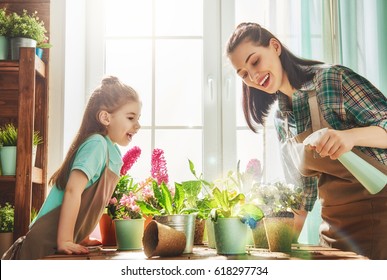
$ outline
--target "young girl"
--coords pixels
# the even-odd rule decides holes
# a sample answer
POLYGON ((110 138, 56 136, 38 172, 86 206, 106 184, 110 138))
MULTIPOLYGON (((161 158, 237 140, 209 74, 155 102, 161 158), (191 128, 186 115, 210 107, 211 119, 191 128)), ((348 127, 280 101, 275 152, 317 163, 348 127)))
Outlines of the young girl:
POLYGON ((98 241, 89 240, 88 236, 96 226, 112 194, 119 179, 120 169, 122 164, 121 155, 117 145, 126 147, 140 128, 139 119, 141 111, 141 104, 138 94, 130 87, 122 83, 115 77, 107 77, 102 80, 101 85, 94 91, 88 102, 79 131, 72 144, 62 165, 51 177, 50 182, 53 186, 38 215, 32 224, 28 233, 17 240, 14 244, 4 255, 3 259, 38 259, 55 253, 76 254, 88 254, 87 246, 100 244, 98 241))
POLYGON ((320 238, 322 245, 348 250, 376 259, 387 259, 387 188, 372 196, 337 159, 342 154, 352 150, 387 175, 387 101, 385 96, 367 80, 346 67, 338 65, 326 65, 320 62, 298 58, 282 45, 276 37, 256 23, 242 23, 236 29, 227 43, 227 53, 238 75, 243 79, 243 108, 246 120, 250 128, 255 132, 257 125, 263 124, 273 102, 278 101, 277 128, 283 150, 284 162, 287 166, 288 175, 294 174, 295 169, 299 170, 303 176, 299 176, 304 187, 305 199, 303 217, 299 216, 300 231, 307 211, 311 210, 318 193, 322 206, 322 216, 323 222, 320 228, 320 238), (294 143, 300 143, 314 131, 326 126, 329 130, 314 147, 302 147, 301 153, 295 155, 294 143), (300 165, 297 164, 297 157, 301 159, 300 165))

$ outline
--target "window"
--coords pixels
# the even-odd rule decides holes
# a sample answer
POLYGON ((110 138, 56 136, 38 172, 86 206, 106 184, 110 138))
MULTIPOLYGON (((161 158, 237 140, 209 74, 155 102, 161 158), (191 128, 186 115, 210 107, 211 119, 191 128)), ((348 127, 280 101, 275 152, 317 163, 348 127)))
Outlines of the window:
MULTIPOLYGON (((141 160, 132 168, 131 174, 141 180, 149 175, 151 150, 155 148, 164 149, 170 178, 175 181, 192 179, 188 166, 188 158, 193 161, 198 172, 203 172, 207 180, 212 180, 231 169, 235 169, 239 159, 242 171, 251 158, 257 158, 266 166, 264 178, 268 180, 282 179, 281 164, 277 147, 271 145, 277 141, 272 125, 260 130, 258 134, 253 133, 246 127, 240 103, 241 93, 241 83, 224 54, 224 45, 237 23, 244 21, 255 21, 271 30, 293 51, 300 53, 317 49, 310 45, 318 45, 320 38, 313 28, 314 24, 309 24, 311 35, 308 42, 300 42, 298 35, 301 33, 301 0, 241 0, 235 1, 213 0, 108 0, 95 2, 104 4, 98 9, 94 8, 89 20, 90 33, 89 38, 95 54, 105 59, 101 60, 89 55, 89 76, 88 87, 93 88, 92 83, 105 74, 115 75, 136 89, 141 95, 143 102, 142 115, 140 121, 142 128, 129 147, 121 149, 123 152, 137 144, 142 150, 141 160), (103 32, 95 32, 95 26, 100 26, 103 32), (95 15, 96 9, 101 16, 95 15)), ((313 11, 317 1, 307 1, 309 11, 313 11)), ((317 17, 311 17, 318 21, 317 17)))

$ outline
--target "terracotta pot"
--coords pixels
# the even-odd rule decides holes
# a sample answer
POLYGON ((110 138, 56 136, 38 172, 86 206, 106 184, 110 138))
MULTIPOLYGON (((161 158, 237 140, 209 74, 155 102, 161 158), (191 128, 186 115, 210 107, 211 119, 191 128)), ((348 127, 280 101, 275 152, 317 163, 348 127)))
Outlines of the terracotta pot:
POLYGON ((151 216, 143 215, 144 220, 145 218, 144 226, 144 230, 145 230, 149 223, 153 220, 153 216, 151 216))
POLYGON ((101 235, 101 239, 102 245, 107 246, 116 246, 116 239, 115 226, 113 221, 109 215, 105 213, 104 213, 101 218, 99 222, 99 224, 101 235))
POLYGON ((206 220, 200 219, 195 219, 195 224, 194 241, 194 245, 203 245, 203 240, 204 232, 205 228, 206 220))

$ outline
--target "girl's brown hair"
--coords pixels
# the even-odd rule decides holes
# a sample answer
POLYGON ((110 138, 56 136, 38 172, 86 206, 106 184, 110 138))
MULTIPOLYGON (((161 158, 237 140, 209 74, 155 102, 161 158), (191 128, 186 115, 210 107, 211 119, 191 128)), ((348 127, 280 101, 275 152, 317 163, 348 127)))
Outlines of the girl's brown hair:
POLYGON ((93 92, 89 100, 85 110, 80 128, 71 145, 64 161, 61 166, 52 176, 49 182, 51 185, 55 184, 59 189, 64 189, 67 183, 71 169, 70 169, 76 153, 81 144, 90 136, 93 134, 107 135, 106 127, 99 121, 99 113, 102 111, 106 111, 109 113, 113 113, 119 109, 124 105, 131 102, 140 102, 140 98, 135 90, 129 86, 121 82, 117 77, 111 76, 107 76, 102 80, 100 85, 93 92))

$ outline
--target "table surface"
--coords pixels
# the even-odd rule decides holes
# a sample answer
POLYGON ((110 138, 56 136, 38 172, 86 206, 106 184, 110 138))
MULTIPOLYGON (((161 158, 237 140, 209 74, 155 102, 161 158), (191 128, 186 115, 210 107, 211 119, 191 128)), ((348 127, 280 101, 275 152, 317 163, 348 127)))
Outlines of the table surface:
MULTIPOLYGON (((212 249, 204 245, 195 245, 191 254, 185 254, 175 257, 158 257, 150 258, 157 260, 161 259, 166 260, 343 260, 368 259, 365 257, 351 252, 341 251, 336 249, 310 245, 293 244, 292 251, 288 253, 272 252, 266 249, 262 249, 247 247, 247 253, 242 255, 218 255, 216 249, 212 249)), ((148 259, 142 250, 124 251, 119 251, 114 247, 102 247, 97 250, 86 255, 62 255, 58 254, 45 257, 44 260, 143 260, 148 259)))

